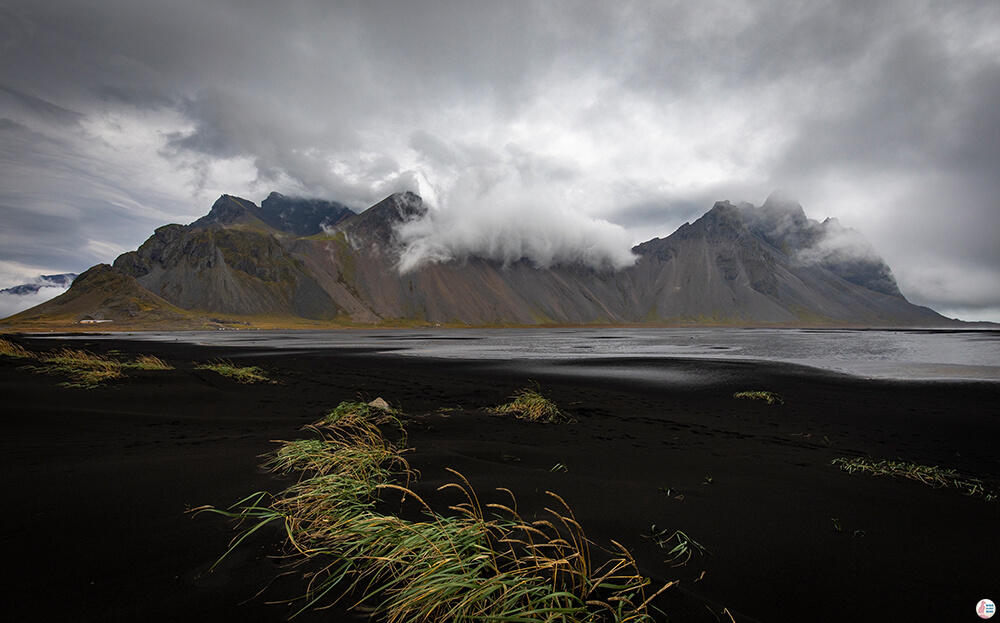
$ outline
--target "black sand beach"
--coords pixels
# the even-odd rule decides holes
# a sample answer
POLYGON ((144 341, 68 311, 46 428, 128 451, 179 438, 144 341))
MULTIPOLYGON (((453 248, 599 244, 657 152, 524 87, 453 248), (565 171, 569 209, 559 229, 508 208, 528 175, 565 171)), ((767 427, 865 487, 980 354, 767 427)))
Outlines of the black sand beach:
MULTIPOLYGON (((32 351, 49 351, 65 344, 97 353, 155 354, 175 367, 173 371, 129 372, 127 380, 88 390, 59 387, 64 379, 23 369, 24 361, 0 358, 3 423, 0 474, 7 503, 0 531, 8 562, 6 621, 280 621, 293 609, 267 603, 295 596, 303 585, 271 556, 281 553, 277 531, 255 537, 211 573, 205 573, 234 537, 233 524, 218 515, 185 512, 206 504, 224 508, 257 490, 280 491, 292 481, 262 471, 260 455, 275 448, 273 441, 304 437, 303 428, 346 399, 382 397, 415 418, 408 426, 409 462, 421 475, 414 489, 430 501, 438 484, 455 480, 444 468, 461 471, 484 500, 504 500, 494 489, 503 486, 515 492, 522 515, 543 507, 546 489, 566 499, 591 540, 605 546, 613 539, 627 547, 654 582, 681 580, 657 602, 675 622, 730 620, 771 623, 807 621, 974 621, 977 600, 1000 597, 1000 577, 994 557, 1000 540, 1000 503, 906 480, 846 473, 829 463, 835 458, 865 456, 953 468, 983 479, 996 491, 1000 465, 1000 384, 872 381, 783 364, 670 359, 640 364, 671 367, 701 382, 664 384, 603 379, 585 372, 586 363, 527 370, 507 362, 445 361, 329 350, 302 352, 209 348, 170 343, 7 336, 32 351), (578 421, 570 425, 536 424, 486 412, 532 381, 578 421), (648 536, 653 526, 683 531, 710 551, 676 568, 648 536), (280 384, 242 385, 193 365, 220 357, 262 367, 280 384), (775 392, 787 401, 779 406, 731 398, 734 392, 759 389, 775 392)), ((359 620, 358 615, 333 610, 304 614, 299 620, 359 620)))

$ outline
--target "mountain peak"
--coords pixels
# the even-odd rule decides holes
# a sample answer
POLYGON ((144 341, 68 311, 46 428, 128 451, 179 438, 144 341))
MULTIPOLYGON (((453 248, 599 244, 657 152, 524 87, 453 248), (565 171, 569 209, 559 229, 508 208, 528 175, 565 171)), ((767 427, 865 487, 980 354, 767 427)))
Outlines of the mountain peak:
POLYGON ((805 218, 798 203, 772 196, 763 208, 723 201, 664 239, 655 239, 636 246, 637 262, 614 273, 558 263, 546 268, 520 261, 502 264, 480 255, 470 255, 461 262, 430 263, 408 272, 400 272, 398 227, 428 214, 422 200, 416 193, 401 192, 386 197, 360 214, 346 217, 325 236, 302 236, 296 226, 317 226, 317 217, 335 205, 331 202, 269 194, 260 207, 243 199, 223 194, 198 227, 171 225, 161 227, 138 249, 119 256, 113 269, 103 265, 81 276, 64 295, 15 317, 16 322, 44 322, 45 318, 108 319, 120 326, 207 322, 202 313, 263 318, 305 319, 355 323, 400 322, 451 322, 475 325, 616 322, 757 324, 761 323, 806 324, 931 325, 947 321, 930 310, 911 305, 899 294, 890 270, 860 233, 828 220, 825 224, 805 218))
POLYGON ((828 218, 821 223, 807 217, 801 205, 786 193, 776 189, 759 209, 749 206, 742 210, 747 225, 753 234, 787 255, 807 265, 817 265, 856 285, 887 295, 903 298, 891 270, 863 235, 857 230, 845 227, 835 218, 828 218))
POLYGON ((408 220, 412 218, 417 218, 424 215, 427 211, 420 196, 410 191, 391 194, 386 200, 391 201, 394 205, 401 220, 408 220))
POLYGON ((268 225, 281 231, 304 237, 315 235, 354 215, 354 212, 342 204, 333 201, 286 196, 273 191, 261 203, 259 218, 268 225))
POLYGON ((761 208, 786 212, 797 212, 804 211, 797 198, 786 190, 778 188, 774 190, 767 198, 761 208))
POLYGON ((427 211, 420 196, 412 192, 408 191, 392 194, 368 208, 357 216, 345 222, 342 229, 352 236, 364 238, 383 246, 391 245, 395 239, 395 230, 401 223, 417 219, 423 216, 427 211))
POLYGON ((711 240, 722 239, 734 239, 748 233, 740 210, 727 200, 716 202, 711 210, 693 223, 688 230, 688 236, 703 236, 711 240))
POLYGON ((196 228, 208 226, 213 224, 228 225, 245 222, 256 216, 257 206, 248 200, 223 193, 215 202, 207 215, 191 223, 190 227, 196 228))
POLYGON ((261 203, 259 207, 251 201, 230 195, 224 194, 214 203, 209 213, 191 224, 190 227, 197 228, 216 224, 224 226, 253 223, 258 227, 269 227, 277 231, 304 237, 315 235, 353 215, 353 211, 340 203, 319 199, 310 199, 286 196, 272 191, 261 203))

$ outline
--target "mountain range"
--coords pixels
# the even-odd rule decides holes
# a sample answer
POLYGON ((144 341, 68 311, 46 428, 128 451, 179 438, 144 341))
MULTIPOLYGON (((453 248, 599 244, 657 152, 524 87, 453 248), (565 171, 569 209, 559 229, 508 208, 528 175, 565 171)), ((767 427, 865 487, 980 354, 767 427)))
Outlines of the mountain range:
POLYGON ((397 233, 400 224, 425 217, 427 209, 419 196, 410 192, 394 194, 358 214, 336 202, 271 195, 260 204, 223 194, 205 216, 188 225, 171 224, 159 228, 137 249, 80 274, 66 293, 2 322, 23 327, 101 320, 136 328, 186 328, 240 326, 322 326, 439 324, 477 326, 577 324, 677 324, 861 326, 945 326, 956 322, 905 300, 890 268, 861 233, 830 219, 820 222, 808 218, 799 203, 775 193, 761 206, 720 201, 694 223, 686 223, 666 238, 655 238, 634 247, 635 264, 619 270, 567 263, 541 268, 526 258, 503 262, 475 256, 444 262, 425 262, 409 272, 400 272, 399 259, 404 246, 397 233))
POLYGON ((57 288, 64 289, 70 286, 72 282, 78 275, 75 273, 63 273, 54 275, 42 275, 36 278, 33 282, 14 286, 8 288, 0 289, 0 295, 21 296, 26 296, 37 293, 44 289, 51 288, 57 288))

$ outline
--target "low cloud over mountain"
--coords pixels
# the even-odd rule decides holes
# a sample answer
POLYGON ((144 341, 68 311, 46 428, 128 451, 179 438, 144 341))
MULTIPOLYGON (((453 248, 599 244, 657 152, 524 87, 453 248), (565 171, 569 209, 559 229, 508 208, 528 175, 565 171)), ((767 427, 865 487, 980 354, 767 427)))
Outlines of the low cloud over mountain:
POLYGON ((664 238, 654 238, 628 250, 613 226, 566 216, 562 235, 554 236, 557 227, 535 230, 525 227, 531 214, 484 201, 482 216, 429 209, 418 195, 408 192, 393 194, 358 214, 336 203, 272 195, 260 206, 236 196, 222 195, 205 216, 188 225, 164 225, 136 250, 119 255, 113 266, 97 265, 79 277, 67 293, 6 320, 7 326, 30 327, 106 319, 124 327, 195 327, 237 325, 308 326, 433 323, 462 325, 643 324, 934 326, 957 324, 927 308, 913 305, 899 292, 891 268, 871 249, 860 257, 851 246, 839 251, 833 246, 843 229, 834 223, 809 220, 798 203, 770 198, 762 207, 718 201, 707 213, 664 238))
POLYGON ((58 295, 68 289, 73 280, 78 276, 74 272, 54 275, 41 275, 25 283, 6 288, 0 289, 0 318, 5 317, 35 306, 58 295))

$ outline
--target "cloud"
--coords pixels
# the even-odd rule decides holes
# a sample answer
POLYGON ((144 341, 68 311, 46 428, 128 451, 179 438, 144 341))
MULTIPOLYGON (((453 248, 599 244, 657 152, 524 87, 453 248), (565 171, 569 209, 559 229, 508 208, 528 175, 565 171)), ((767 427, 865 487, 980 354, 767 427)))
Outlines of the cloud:
POLYGON ((43 273, 39 267, 4 261, 0 261, 0 290, 24 284, 39 284, 43 286, 37 292, 25 294, 16 294, 5 292, 0 292, 0 318, 4 318, 42 303, 66 291, 68 286, 54 286, 51 280, 47 280, 40 278, 43 273))
POLYGON ((38 292, 24 295, 17 295, 5 293, 0 293, 0 319, 4 318, 28 309, 45 302, 65 292, 67 288, 42 288, 38 292))
POLYGON ((800 261, 807 264, 813 264, 827 262, 841 262, 849 260, 880 261, 882 258, 866 237, 859 231, 853 228, 843 228, 836 219, 830 219, 823 224, 818 238, 812 245, 796 252, 795 257, 800 261))
POLYGON ((441 203, 423 218, 402 224, 396 232, 404 245, 399 264, 400 272, 407 273, 428 262, 464 261, 471 255, 507 264, 525 260, 540 268, 561 264, 581 264, 597 269, 619 269, 634 263, 629 236, 624 228, 573 210, 565 198, 538 184, 513 163, 478 169, 463 174, 441 197, 441 203))
POLYGON ((921 302, 946 315, 951 315, 967 320, 989 320, 1000 323, 1000 276, 990 268, 967 264, 960 261, 945 260, 940 262, 916 264, 900 267, 899 276, 906 279, 909 286, 908 298, 921 302))
POLYGON ((0 92, 8 96, 17 104, 29 111, 33 115, 51 123, 62 125, 71 125, 81 122, 85 116, 81 113, 64 108, 42 99, 0 83, 0 92))
POLYGON ((544 262, 572 256, 567 245, 580 244, 579 254, 624 262, 620 249, 653 236, 664 236, 722 199, 759 203, 774 187, 790 188, 813 217, 836 216, 846 225, 860 229, 892 266, 905 293, 931 291, 908 266, 969 266, 990 275, 999 274, 1000 184, 1000 4, 981 0, 854 2, 849 0, 654 2, 576 2, 572 11, 548 2, 382 2, 297 0, 287 3, 175 0, 6 0, 0 8, 0 257, 62 270, 86 268, 100 249, 133 248, 159 224, 197 219, 222 192, 259 200, 271 191, 336 200, 360 210, 396 190, 416 190, 434 205, 435 230, 423 232, 424 257, 461 255, 474 248, 492 249, 501 260, 522 253, 544 262), (460 216, 483 208, 522 219, 508 246, 459 224, 460 216), (623 230, 628 244, 611 243, 623 230))

